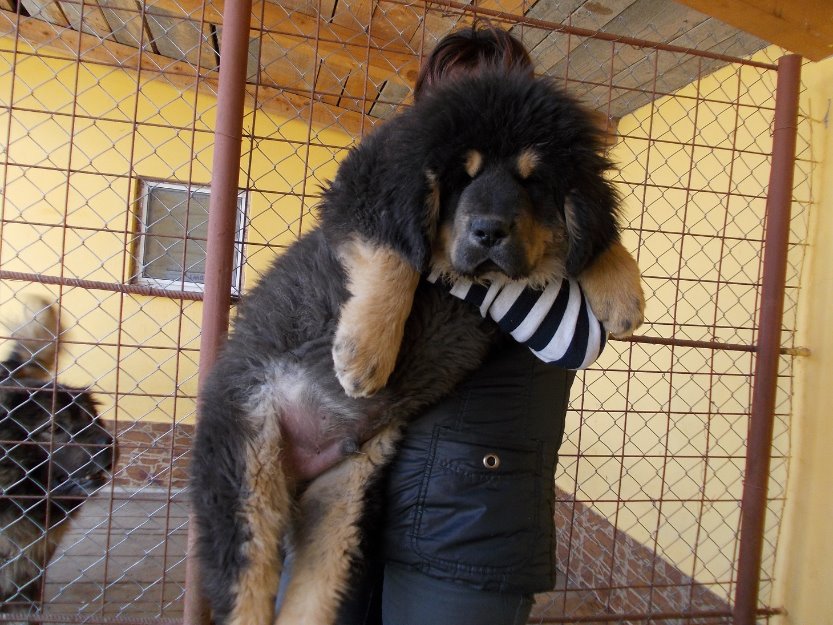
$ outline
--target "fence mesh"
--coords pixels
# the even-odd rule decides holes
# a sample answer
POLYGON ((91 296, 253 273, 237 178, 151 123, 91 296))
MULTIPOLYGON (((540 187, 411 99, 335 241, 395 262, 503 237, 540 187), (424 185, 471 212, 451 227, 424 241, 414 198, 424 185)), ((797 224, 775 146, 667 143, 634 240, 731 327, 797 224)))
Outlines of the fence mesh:
MULTIPOLYGON (((585 2, 528 4, 520 0, 482 0, 474 5, 366 1, 255 1, 251 17, 233 294, 250 289, 274 257, 314 224, 314 208, 347 148, 409 101, 419 63, 440 37, 482 12, 523 39, 541 72, 556 78, 605 118, 616 139, 611 151, 624 206, 625 244, 638 257, 647 297, 646 324, 633 342, 613 341, 596 364, 576 379, 557 475, 558 588, 537 598, 532 622, 729 623, 736 580, 740 511, 761 284, 765 205, 771 153, 777 50, 721 24, 672 3, 637 2, 607 15, 585 2), (625 36, 670 44, 655 46, 625 36)), ((25 321, 20 302, 34 293, 56 302, 63 326, 56 378, 63 384, 91 389, 121 451, 110 483, 78 508, 49 563, 29 547, 42 538, 45 527, 11 540, 21 506, 4 484, 2 576, 7 611, 27 611, 39 599, 48 618, 60 622, 182 618, 187 524, 186 471, 194 424, 206 248, 207 194, 211 179, 223 2, 187 0, 0 0, 0 143, 3 147, 0 217, 0 308, 9 352, 14 329, 25 321), (32 561, 35 572, 7 587, 17 557, 32 561)), ((763 620, 773 606, 772 587, 788 470, 793 361, 785 354, 780 365, 760 600, 763 620)), ((813 192, 812 115, 801 112, 784 321, 784 346, 794 346, 798 295, 813 192)), ((3 440, 3 472, 15 440, 3 440)))

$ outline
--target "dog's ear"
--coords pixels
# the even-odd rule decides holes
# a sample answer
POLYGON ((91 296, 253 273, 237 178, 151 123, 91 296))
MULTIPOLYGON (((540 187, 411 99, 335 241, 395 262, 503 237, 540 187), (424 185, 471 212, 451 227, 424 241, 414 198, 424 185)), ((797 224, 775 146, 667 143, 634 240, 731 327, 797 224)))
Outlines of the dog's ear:
POLYGON ((377 129, 351 150, 340 164, 335 178, 323 191, 324 200, 319 207, 319 216, 329 232, 338 233, 338 238, 345 240, 357 235, 367 241, 376 243, 396 251, 418 271, 425 271, 430 259, 431 244, 436 231, 439 203, 439 179, 433 172, 442 171, 430 166, 429 149, 421 145, 419 129, 411 123, 413 115, 404 114, 393 118, 377 129))
POLYGON ((591 172, 579 173, 565 199, 564 210, 568 239, 568 248, 566 264, 567 274, 576 277, 603 252, 613 243, 619 240, 618 223, 619 197, 611 182, 604 178, 601 173, 594 173, 591 168, 591 172))
POLYGON ((424 271, 428 266, 432 244, 436 234, 439 211, 439 180, 430 170, 414 170, 400 176, 391 187, 380 193, 383 206, 377 213, 387 212, 388 216, 384 219, 374 220, 366 232, 362 232, 368 240, 376 241, 396 251, 417 271, 424 271))

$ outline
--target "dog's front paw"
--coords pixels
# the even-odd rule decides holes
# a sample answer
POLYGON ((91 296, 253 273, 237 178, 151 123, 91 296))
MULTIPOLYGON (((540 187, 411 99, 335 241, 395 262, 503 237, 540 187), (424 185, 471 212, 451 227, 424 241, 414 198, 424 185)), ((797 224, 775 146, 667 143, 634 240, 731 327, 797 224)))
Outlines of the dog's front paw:
POLYGON ((405 323, 410 313, 420 274, 397 252, 377 244, 360 241, 353 241, 340 249, 340 257, 347 273, 350 296, 342 306, 334 339, 332 353, 336 375, 346 394, 352 397, 369 397, 384 387, 394 369, 403 336, 405 323))
POLYGON ((610 334, 617 338, 627 338, 643 323, 645 303, 640 273, 635 260, 619 242, 613 245, 582 273, 579 279, 592 311, 610 334))
POLYGON ((396 351, 389 355, 391 347, 377 335, 371 337, 348 331, 340 327, 335 337, 332 354, 336 375, 347 396, 356 398, 372 396, 384 387, 393 370, 399 345, 396 343, 396 351))
POLYGON ((591 297, 589 293, 587 295, 591 308, 596 316, 608 332, 617 338, 625 338, 632 335, 635 330, 644 322, 644 297, 641 288, 632 290, 623 285, 618 289, 612 289, 616 292, 606 294, 600 298, 591 297))

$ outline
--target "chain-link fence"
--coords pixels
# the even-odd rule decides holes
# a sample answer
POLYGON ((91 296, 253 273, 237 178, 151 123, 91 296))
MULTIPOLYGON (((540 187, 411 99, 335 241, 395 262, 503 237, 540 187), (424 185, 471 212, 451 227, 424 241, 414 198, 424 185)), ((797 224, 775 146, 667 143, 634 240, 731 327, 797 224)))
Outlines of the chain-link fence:
MULTIPOLYGON (((227 293, 233 300, 253 285, 271 260, 314 223, 314 206, 347 149, 401 106, 407 106, 420 60, 443 35, 481 15, 515 32, 530 49, 539 72, 555 77, 605 118, 617 141, 610 149, 625 207, 625 243, 640 261, 647 298, 646 324, 632 342, 613 341, 596 364, 577 378, 557 475, 558 588, 536 600, 533 622, 729 623, 737 592, 741 511, 761 296, 778 50, 676 4, 650 1, 597 3, 481 0, 472 5, 375 0, 259 1, 251 9, 232 277, 227 293)), ((20 303, 32 293, 54 301, 61 320, 57 377, 61 384, 90 389, 120 449, 112 481, 81 505, 62 533, 52 560, 30 547, 47 533, 48 521, 24 541, 14 530, 30 508, 4 482, 0 574, 10 581, 22 558, 34 564, 31 573, 2 586, 7 611, 26 611, 39 601, 49 622, 132 622, 183 617, 187 539, 186 470, 194 426, 206 259, 219 75, 224 7, 220 0, 0 0, 0 144, 4 145, 0 213, 0 315, 8 327, 2 338, 12 352, 12 331, 26 321, 20 303)), ((787 480, 793 356, 785 352, 778 366, 776 414, 759 596, 760 619, 773 615, 772 576, 787 480)), ((792 347, 812 190, 811 120, 800 118, 782 344, 792 347)), ((3 427, 2 479, 20 441, 3 427)), ((39 464, 57 472, 53 424, 51 451, 39 464)), ((18 423, 14 407, 4 405, 3 421, 18 423)))

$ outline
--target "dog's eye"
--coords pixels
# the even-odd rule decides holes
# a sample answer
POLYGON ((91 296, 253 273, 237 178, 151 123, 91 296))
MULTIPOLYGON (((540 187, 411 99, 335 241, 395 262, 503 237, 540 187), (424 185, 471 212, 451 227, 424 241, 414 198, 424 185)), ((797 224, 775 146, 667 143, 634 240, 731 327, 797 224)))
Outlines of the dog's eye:
POLYGON ((529 189, 538 185, 540 181, 539 177, 535 173, 524 176, 519 173, 515 173, 514 177, 519 184, 524 188, 529 189))

